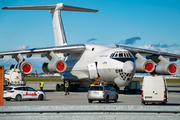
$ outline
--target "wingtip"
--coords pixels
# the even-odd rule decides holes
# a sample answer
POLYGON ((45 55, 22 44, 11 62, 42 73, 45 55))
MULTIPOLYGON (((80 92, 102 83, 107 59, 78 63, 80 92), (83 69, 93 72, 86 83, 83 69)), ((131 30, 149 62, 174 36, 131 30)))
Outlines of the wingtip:
POLYGON ((7 9, 9 7, 4 7, 1 9, 7 9))

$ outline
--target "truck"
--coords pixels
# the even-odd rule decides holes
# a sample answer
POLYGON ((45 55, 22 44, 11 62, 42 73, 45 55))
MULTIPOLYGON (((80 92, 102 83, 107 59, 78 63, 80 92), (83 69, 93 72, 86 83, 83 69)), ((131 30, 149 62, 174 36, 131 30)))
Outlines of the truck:
POLYGON ((4 86, 15 85, 26 85, 26 83, 23 79, 24 77, 20 70, 18 69, 12 69, 10 70, 5 70, 4 73, 4 86))
POLYGON ((165 78, 162 76, 144 76, 143 80, 142 89, 142 105, 144 105, 150 103, 154 104, 157 103, 161 103, 165 105, 168 100, 166 99, 168 99, 168 95, 167 84, 165 78))

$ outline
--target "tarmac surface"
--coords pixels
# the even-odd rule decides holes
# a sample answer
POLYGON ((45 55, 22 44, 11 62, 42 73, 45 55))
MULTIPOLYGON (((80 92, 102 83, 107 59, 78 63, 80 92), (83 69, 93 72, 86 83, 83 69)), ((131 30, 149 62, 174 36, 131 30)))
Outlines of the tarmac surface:
MULTIPOLYGON (((46 99, 42 101, 37 100, 39 99, 30 100, 32 101, 27 100, 15 101, 16 100, 6 101, 4 99, 4 106, 14 106, 33 105, 94 105, 98 104, 99 105, 103 104, 114 105, 141 105, 141 91, 136 94, 130 93, 128 93, 124 94, 124 89, 122 86, 120 89, 119 99, 118 99, 117 103, 115 103, 112 101, 111 101, 108 103, 103 103, 105 102, 100 103, 97 101, 93 101, 93 103, 88 103, 87 94, 87 89, 79 89, 80 92, 70 92, 70 95, 65 95, 64 96, 65 92, 57 92, 56 90, 56 86, 57 82, 45 82, 44 89, 44 90, 46 94, 46 99)), ((168 101, 166 105, 167 106, 180 106, 180 84, 174 83, 170 83, 172 84, 168 84, 168 101)), ((39 82, 28 82, 27 85, 28 86, 35 88, 36 90, 40 90, 39 86, 39 82)), ((160 104, 154 104, 157 105, 162 105, 160 104)), ((60 82, 59 84, 61 84, 60 82)))

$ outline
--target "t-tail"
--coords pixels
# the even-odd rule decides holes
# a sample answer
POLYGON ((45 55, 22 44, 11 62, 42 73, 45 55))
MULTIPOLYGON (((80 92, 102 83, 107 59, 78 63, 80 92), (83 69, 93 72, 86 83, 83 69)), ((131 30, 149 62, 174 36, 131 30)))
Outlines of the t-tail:
POLYGON ((61 11, 72 11, 89 12, 98 12, 98 10, 83 8, 71 6, 64 5, 63 3, 59 3, 55 5, 49 5, 33 6, 27 6, 11 7, 4 7, 1 9, 7 9, 24 10, 50 10, 50 12, 52 15, 53 28, 54 32, 55 44, 56 46, 60 46, 67 45, 67 42, 64 29, 62 20, 61 15, 61 11))

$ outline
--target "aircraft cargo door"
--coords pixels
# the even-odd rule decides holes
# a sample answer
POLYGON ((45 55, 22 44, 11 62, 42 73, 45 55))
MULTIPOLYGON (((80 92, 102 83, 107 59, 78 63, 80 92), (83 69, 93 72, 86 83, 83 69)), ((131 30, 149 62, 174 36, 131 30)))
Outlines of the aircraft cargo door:
POLYGON ((89 75, 90 79, 94 79, 98 78, 98 74, 96 64, 94 63, 89 63, 88 65, 89 75))

